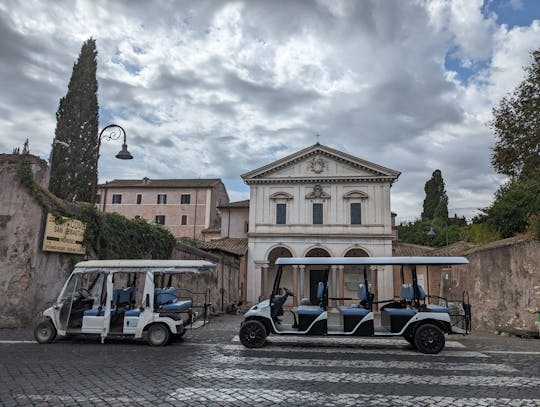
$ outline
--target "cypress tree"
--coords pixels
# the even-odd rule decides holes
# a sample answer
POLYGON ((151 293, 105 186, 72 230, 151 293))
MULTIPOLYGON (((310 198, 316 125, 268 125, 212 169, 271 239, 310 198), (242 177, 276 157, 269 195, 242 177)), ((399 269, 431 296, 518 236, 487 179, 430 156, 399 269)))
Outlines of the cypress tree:
POLYGON ((423 205, 422 219, 427 219, 431 220, 436 219, 447 221, 448 217, 448 198, 445 189, 444 182, 441 171, 437 169, 433 173, 431 179, 427 181, 424 188, 426 195, 423 205))
POLYGON ((97 53, 95 40, 91 37, 83 44, 77 61, 74 66, 66 95, 60 99, 58 110, 56 114, 57 122, 51 156, 51 171, 49 188, 59 198, 90 202, 92 182, 97 166, 98 118, 98 108, 97 93, 98 87, 96 75, 97 65, 97 53))

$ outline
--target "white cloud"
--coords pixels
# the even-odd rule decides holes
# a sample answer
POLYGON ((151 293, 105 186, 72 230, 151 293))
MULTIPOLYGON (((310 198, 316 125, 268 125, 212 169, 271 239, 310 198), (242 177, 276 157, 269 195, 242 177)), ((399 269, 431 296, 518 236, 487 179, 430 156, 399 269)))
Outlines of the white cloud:
POLYGON ((539 23, 513 28, 497 25, 496 14, 482 14, 482 1, 431 1, 397 2, 365 1, 359 2, 322 0, 312 3, 291 1, 161 2, 150 7, 143 1, 84 1, 73 2, 7 1, 0 9, 0 73, 4 90, 0 96, 0 132, 0 150, 9 152, 29 137, 31 150, 47 159, 53 137, 58 99, 65 94, 72 65, 84 40, 92 35, 97 40, 99 93, 102 126, 114 122, 126 128, 129 149, 136 158, 128 163, 113 159, 120 145, 103 142, 100 163, 100 181, 115 178, 170 178, 223 177, 232 199, 248 199, 247 187, 241 187, 240 174, 314 143, 319 132, 322 143, 403 172, 392 191, 392 208, 401 220, 419 217, 424 196, 423 187, 435 168, 443 170, 452 209, 469 216, 488 204, 501 181, 488 164, 493 137, 486 125, 492 107, 519 82, 530 51, 540 43, 539 23), (445 70, 445 60, 449 55, 470 70, 465 82, 457 72, 445 70))

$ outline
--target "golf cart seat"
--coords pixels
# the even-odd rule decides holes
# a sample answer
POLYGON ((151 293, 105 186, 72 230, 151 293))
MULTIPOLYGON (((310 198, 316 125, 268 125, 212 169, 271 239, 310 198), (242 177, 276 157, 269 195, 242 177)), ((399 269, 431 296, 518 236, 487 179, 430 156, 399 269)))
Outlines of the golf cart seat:
MULTIPOLYGON (((426 303, 426 308, 427 312, 445 313, 449 313, 449 311, 448 307, 432 304, 426 303)), ((424 300, 425 302, 426 296, 425 291, 421 285, 418 285, 418 289, 420 296, 420 300, 424 300)))
POLYGON ((133 303, 135 294, 135 287, 130 287, 122 289, 115 288, 113 291, 113 303, 120 307, 125 306, 129 306, 133 303))
POLYGON ((96 308, 90 309, 84 311, 83 315, 84 317, 89 316, 104 316, 105 307, 100 307, 96 308))
POLYGON ((160 311, 165 311, 180 312, 185 311, 192 306, 192 300, 179 300, 177 291, 175 287, 171 287, 166 289, 158 288, 155 289, 156 301, 156 305, 160 311))
POLYGON ((138 317, 140 314, 140 309, 138 308, 134 308, 136 309, 132 309, 125 312, 125 317, 138 317))
POLYGON ((363 307, 360 303, 366 303, 369 297, 369 291, 371 287, 369 283, 367 288, 364 284, 358 284, 358 298, 361 302, 357 304, 353 304, 349 306, 340 306, 339 311, 342 316, 359 316, 363 317, 369 313, 369 310, 363 307))
MULTIPOLYGON (((124 307, 129 306, 132 304, 135 291, 134 287, 130 287, 125 289, 115 288, 113 290, 112 300, 111 307, 111 314, 120 313, 124 311, 124 307)), ((104 316, 105 309, 105 305, 98 305, 100 306, 90 309, 84 311, 83 316, 104 316)))
MULTIPOLYGON (((426 295, 423 286, 418 285, 418 300, 424 301, 425 305, 425 311, 430 312, 445 313, 449 313, 449 309, 447 307, 438 305, 430 304, 426 304, 426 295)), ((407 302, 411 302, 415 300, 414 290, 412 284, 403 284, 401 291, 401 295, 407 302)))
POLYGON ((319 301, 319 305, 301 305, 297 307, 297 312, 299 316, 303 315, 316 316, 321 314, 324 310, 322 306, 322 300, 324 295, 324 291, 325 287, 324 282, 319 282, 317 290, 317 300, 319 301))

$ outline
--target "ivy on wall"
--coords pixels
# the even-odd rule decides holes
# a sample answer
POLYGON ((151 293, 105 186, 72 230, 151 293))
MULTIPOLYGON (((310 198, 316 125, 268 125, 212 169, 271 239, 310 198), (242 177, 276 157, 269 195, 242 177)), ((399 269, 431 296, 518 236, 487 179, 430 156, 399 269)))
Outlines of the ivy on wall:
POLYGON ((174 236, 166 229, 160 225, 149 223, 142 219, 130 219, 115 213, 102 213, 89 203, 83 203, 75 204, 64 201, 58 198, 45 188, 35 181, 30 163, 22 159, 18 171, 19 181, 30 193, 39 205, 58 219, 62 217, 77 219, 87 224, 83 243, 86 247, 88 252, 95 253, 98 259, 169 259, 176 244, 174 236))

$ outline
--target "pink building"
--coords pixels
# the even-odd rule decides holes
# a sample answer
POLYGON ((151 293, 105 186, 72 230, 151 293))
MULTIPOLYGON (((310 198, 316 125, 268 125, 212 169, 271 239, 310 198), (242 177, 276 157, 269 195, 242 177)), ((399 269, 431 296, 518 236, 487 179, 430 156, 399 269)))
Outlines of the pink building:
POLYGON ((139 217, 151 222, 161 224, 168 228, 175 237, 179 238, 184 237, 202 240, 208 240, 206 233, 220 228, 221 220, 217 210, 218 206, 229 202, 229 198, 224 185, 220 179, 155 179, 144 178, 140 180, 114 180, 98 186, 98 193, 96 200, 98 208, 104 212, 115 212, 129 218, 139 217))

